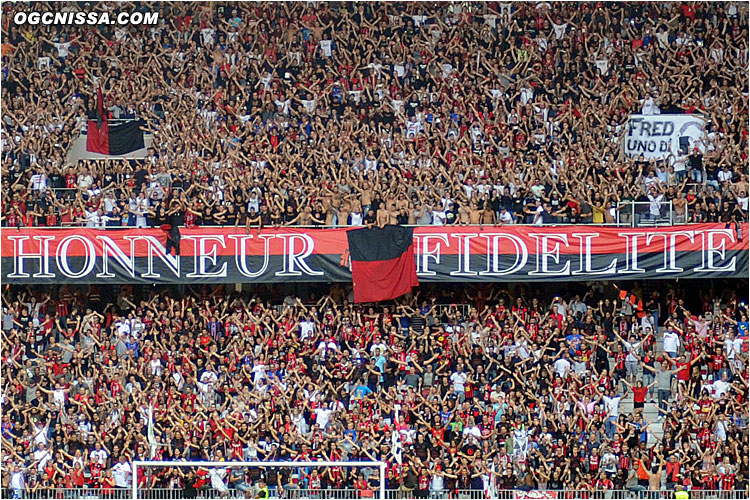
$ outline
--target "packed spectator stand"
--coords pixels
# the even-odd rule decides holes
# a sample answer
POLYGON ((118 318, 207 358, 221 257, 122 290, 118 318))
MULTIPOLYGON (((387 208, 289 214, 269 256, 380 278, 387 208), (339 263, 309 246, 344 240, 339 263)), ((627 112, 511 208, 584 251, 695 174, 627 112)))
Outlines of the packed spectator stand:
POLYGON ((136 3, 127 6, 159 12, 158 27, 17 26, 10 21, 21 4, 3 4, 3 226, 157 226, 176 207, 185 225, 360 225, 367 222, 427 225, 495 223, 629 223, 662 216, 669 206, 669 223, 747 221, 748 202, 747 165, 747 8, 739 3, 389 3, 227 3, 136 3), (95 112, 96 91, 101 86, 110 118, 142 118, 154 139, 153 149, 140 161, 85 160, 70 164, 64 153, 95 112), (690 113, 705 118, 706 143, 660 162, 622 154, 625 122, 632 113, 690 113))
MULTIPOLYGON (((383 306, 353 306, 345 286, 318 285, 306 290, 305 300, 276 286, 239 294, 222 286, 191 289, 181 297, 174 290, 124 286, 110 297, 99 287, 60 287, 52 296, 43 289, 15 287, 3 294, 3 456, 26 470, 29 493, 43 499, 52 487, 103 489, 103 494, 128 485, 129 460, 150 458, 146 413, 154 408, 155 460, 387 460, 387 488, 408 495, 440 497, 470 490, 474 498, 507 490, 652 491, 688 488, 697 499, 701 490, 723 490, 725 497, 748 494, 747 281, 727 281, 697 300, 680 283, 644 290, 637 283, 632 292, 648 298, 643 319, 610 285, 563 286, 563 296, 549 298, 542 287, 421 287, 417 294, 383 306), (403 449, 402 466, 392 456, 391 433, 400 433, 403 449)), ((137 478, 142 490, 194 486, 200 475, 166 467, 137 478)), ((295 489, 313 488, 308 477, 283 468, 264 478, 278 496, 295 489)), ((321 468, 322 488, 353 489, 356 476, 321 468)), ((258 483, 257 469, 227 476, 226 486, 238 490, 258 483)))
MULTIPOLYGON (((668 203, 671 223, 748 221, 748 136, 747 6, 739 3, 325 3, 128 2, 117 8, 159 12, 159 26, 17 26, 10 21, 23 4, 2 4, 2 227, 233 227, 492 224, 633 224, 659 218, 668 203), (623 126, 631 114, 700 114, 709 133, 703 147, 657 162, 622 154, 623 126), (144 160, 68 160, 65 153, 93 116, 99 86, 111 119, 142 118, 154 144, 144 160)), ((643 317, 608 284, 420 287, 413 296, 375 307, 352 305, 351 288, 337 284, 301 286, 298 297, 286 287, 169 287, 10 287, 3 289, 2 360, 2 496, 45 498, 92 490, 103 496, 123 495, 134 479, 144 492, 217 493, 205 470, 156 469, 132 478, 131 460, 387 460, 387 487, 392 498, 513 497, 511 490, 575 491, 574 498, 661 494, 683 489, 723 498, 748 497, 748 341, 747 280, 701 282, 700 298, 686 281, 624 284, 645 303, 643 317), (394 460, 390 437, 395 429, 404 445, 402 465, 394 460), (147 433, 149 407, 154 411, 155 455, 147 433)), ((322 467, 319 471, 239 469, 222 479, 233 496, 256 495, 261 478, 277 496, 295 497, 302 491, 376 489, 376 480, 322 467)), ((58 9, 40 1, 32 9, 58 9)))

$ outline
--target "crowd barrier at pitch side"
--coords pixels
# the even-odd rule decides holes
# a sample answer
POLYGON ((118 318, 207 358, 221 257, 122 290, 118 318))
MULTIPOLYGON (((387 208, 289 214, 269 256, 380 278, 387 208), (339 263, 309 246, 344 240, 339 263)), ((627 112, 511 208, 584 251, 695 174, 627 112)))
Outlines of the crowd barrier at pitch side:
MULTIPOLYGON (((663 500, 675 498, 673 490, 650 491, 624 490, 566 490, 560 491, 538 490, 527 491, 515 490, 499 490, 488 496, 483 490, 458 490, 454 493, 430 491, 420 497, 413 491, 386 489, 386 500, 437 499, 471 499, 482 500, 488 498, 503 500, 572 500, 576 499, 647 500, 663 500)), ((28 492, 23 498, 30 499, 99 500, 124 500, 132 498, 130 489, 114 489, 110 491, 99 489, 77 488, 46 488, 28 492)), ((363 495, 352 489, 312 489, 286 490, 282 493, 270 487, 271 492, 270 499, 291 499, 298 500, 307 499, 356 500, 362 498, 373 498, 363 495)), ((691 500, 736 500, 750 498, 750 491, 694 490, 689 492, 691 500)), ((231 489, 224 495, 215 488, 199 490, 197 498, 208 500, 257 498, 256 489, 251 488, 247 493, 237 489, 231 489)), ((183 489, 152 488, 138 490, 138 499, 165 500, 181 500, 187 498, 183 489)), ((373 492, 374 499, 378 497, 376 487, 373 492)))

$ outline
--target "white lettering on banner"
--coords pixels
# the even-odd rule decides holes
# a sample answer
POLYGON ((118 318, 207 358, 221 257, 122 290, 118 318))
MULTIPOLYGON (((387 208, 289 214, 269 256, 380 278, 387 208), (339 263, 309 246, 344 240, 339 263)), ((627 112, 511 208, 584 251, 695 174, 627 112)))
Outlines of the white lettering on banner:
POLYGON ((306 275, 314 276, 323 276, 325 272, 312 270, 304 259, 308 257, 313 253, 314 247, 314 241, 308 234, 281 234, 276 236, 282 238, 284 243, 284 251, 283 270, 275 273, 276 276, 301 276, 303 271, 306 275), (303 243, 302 248, 298 253, 295 249, 295 241, 300 241, 303 243), (301 271, 296 270, 298 267, 301 271))
MULTIPOLYGON (((491 232, 433 232, 414 235, 417 271, 420 277, 489 279, 505 276, 521 280, 523 276, 546 277, 618 276, 627 278, 645 275, 696 273, 705 276, 715 273, 733 273, 747 266, 747 250, 739 247, 736 231, 717 224, 630 232, 593 228, 578 232, 526 233, 498 230, 491 232), (444 264, 446 250, 451 250, 449 264, 444 264), (531 265, 529 252, 535 252, 535 262, 531 265)), ((334 279, 347 279, 337 258, 331 255, 322 256, 323 271, 312 269, 309 257, 321 252, 336 253, 336 247, 316 251, 317 235, 308 233, 266 234, 189 233, 182 238, 194 242, 186 246, 183 258, 167 254, 162 240, 155 236, 156 232, 127 232, 83 230, 77 231, 61 231, 3 234, 3 247, 10 258, 4 259, 3 278, 23 283, 64 277, 73 280, 120 280, 158 278, 168 281, 175 279, 238 279, 242 281, 271 280, 275 277, 329 276, 334 279), (271 241, 280 238, 284 246, 271 255, 271 241), (167 276, 159 275, 163 264, 168 269, 167 276)), ((341 240, 327 240, 320 236, 328 245, 341 240)))
POLYGON ((53 278, 56 276, 49 271, 49 241, 54 240, 54 236, 34 236, 34 239, 39 242, 40 248, 40 253, 28 253, 24 251, 24 241, 29 240, 29 236, 20 236, 12 235, 7 238, 13 241, 14 255, 13 263, 14 271, 7 276, 9 278, 28 278, 29 274, 24 271, 24 261, 27 259, 39 260, 39 267, 40 271, 33 274, 33 278, 53 278))
POLYGON ((695 147, 705 152, 703 141, 705 135, 703 118, 697 115, 683 114, 676 114, 662 115, 631 115, 627 125, 627 132, 623 145, 624 153, 631 157, 643 156, 647 159, 662 159, 671 155, 680 156, 680 144, 682 140, 688 151, 695 147))
POLYGON ((436 264, 440 264, 440 260, 441 250, 440 245, 442 241, 446 246, 450 246, 447 234, 432 233, 428 234, 414 235, 417 242, 416 254, 420 256, 417 260, 416 270, 418 275, 427 276, 435 276, 437 272, 429 270, 429 259, 432 259, 436 264), (436 241, 434 250, 429 250, 429 245, 432 239, 436 241))
POLYGON ((179 256, 173 256, 171 254, 166 254, 166 249, 156 237, 141 235, 139 236, 125 236, 124 239, 135 241, 144 240, 148 246, 147 261, 147 273, 141 275, 145 278, 158 278, 162 276, 154 272, 153 267, 153 260, 155 255, 174 273, 175 277, 180 278, 180 260, 179 256))
POLYGON ((96 250, 91 240, 81 235, 70 235, 61 240, 57 247, 56 253, 57 265, 63 275, 72 279, 78 279, 87 275, 93 271, 96 263, 96 250), (85 258, 84 263, 80 271, 76 272, 71 270, 68 260, 68 248, 75 240, 82 244, 85 251, 85 258))
POLYGON ((636 233, 618 233, 618 236, 625 238, 625 268, 619 271, 618 274, 636 274, 645 273, 646 270, 638 267, 638 237, 644 237, 646 233, 642 232, 636 233))
POLYGON ((219 271, 208 271, 206 265, 209 260, 211 267, 217 267, 217 245, 221 245, 222 249, 226 248, 225 240, 223 235, 193 235, 187 236, 181 239, 194 240, 194 272, 186 274, 186 277, 227 277, 227 263, 222 263, 219 271), (213 244, 210 249, 206 248, 206 242, 212 242, 213 244))
POLYGON ((592 257, 593 253, 591 240, 594 238, 599 236, 599 233, 572 233, 571 236, 577 238, 581 241, 579 254, 580 258, 580 263, 579 270, 573 271, 573 275, 585 274, 590 275, 616 274, 617 258, 613 258, 609 265, 603 269, 592 269, 592 257))
POLYGON ((552 259, 555 264, 560 264, 560 243, 569 246, 568 241, 567 234, 540 234, 532 233, 528 235, 536 239, 536 270, 529 272, 529 275, 566 276, 570 274, 570 261, 566 262, 562 269, 554 270, 549 270, 549 260, 552 259), (558 240, 552 249, 548 249, 548 242, 558 240))
POLYGON ((682 236, 688 238, 690 242, 694 242, 694 231, 673 231, 668 233, 664 232, 650 233, 646 239, 646 244, 650 245, 652 240, 657 237, 662 237, 664 242, 664 266, 654 271, 658 273, 677 272, 682 272, 684 268, 676 267, 676 241, 677 237, 682 236))
POLYGON ((735 233, 730 229, 718 229, 712 230, 699 231, 702 241, 702 265, 693 270, 697 272, 710 272, 735 271, 736 257, 732 257, 728 264, 721 266, 715 265, 714 259, 717 254, 722 260, 726 260, 726 237, 731 243, 735 243, 735 233), (723 237, 717 246, 714 240, 715 235, 723 237))
POLYGON ((478 272, 470 270, 471 258, 470 245, 471 239, 479 235, 476 233, 460 233, 451 235, 458 240, 458 270, 449 272, 451 276, 476 276, 478 272))
POLYGON ((493 233, 481 235, 487 240, 487 269, 481 272, 480 275, 489 276, 499 276, 511 274, 522 271, 528 260, 528 250, 522 239, 515 235, 504 233, 493 233), (515 251, 515 259, 512 265, 506 269, 500 269, 499 238, 506 238, 513 244, 515 251))
POLYGON ((253 239, 253 235, 229 235, 229 238, 235 240, 235 261, 237 268, 241 274, 249 278, 256 278, 261 276, 267 271, 269 263, 270 249, 269 241, 275 237, 272 235, 258 235, 258 238, 262 239, 264 244, 263 263, 257 272, 250 271, 247 261, 247 241, 253 239))
POLYGON ((134 241, 130 240, 130 256, 126 255, 112 239, 106 236, 95 236, 102 244, 102 271, 96 275, 99 278, 111 278, 117 276, 113 273, 109 273, 109 260, 110 256, 114 258, 121 267, 133 278, 135 277, 135 259, 131 256, 135 255, 134 246, 134 241))

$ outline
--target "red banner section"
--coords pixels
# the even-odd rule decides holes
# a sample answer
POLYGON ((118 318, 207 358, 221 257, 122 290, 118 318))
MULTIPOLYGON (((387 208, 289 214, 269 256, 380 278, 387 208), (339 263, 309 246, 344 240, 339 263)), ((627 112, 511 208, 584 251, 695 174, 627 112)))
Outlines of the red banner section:
MULTIPOLYGON (((346 228, 313 230, 292 228, 266 229, 260 232, 217 227, 182 229, 181 257, 165 253, 166 234, 158 229, 2 229, 2 278, 8 283, 44 283, 65 282, 88 283, 171 283, 322 281, 350 281, 346 228)), ((547 227, 518 226, 452 227, 417 227, 414 231, 416 267, 420 281, 520 281, 669 278, 748 277, 747 225, 727 227, 723 224, 697 224, 664 228, 621 228, 580 225, 547 227)))

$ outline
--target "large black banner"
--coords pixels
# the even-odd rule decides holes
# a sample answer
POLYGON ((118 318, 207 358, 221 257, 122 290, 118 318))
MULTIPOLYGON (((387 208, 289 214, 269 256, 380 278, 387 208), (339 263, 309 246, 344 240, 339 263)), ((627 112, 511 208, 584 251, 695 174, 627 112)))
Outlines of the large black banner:
MULTIPOLYGON (((247 232, 243 229, 212 227, 182 229, 181 257, 165 254, 166 234, 159 229, 3 229, 2 234, 2 278, 5 283, 173 283, 306 282, 351 281, 346 228, 313 230, 284 228, 247 232)), ((653 229, 586 226, 418 227, 414 229, 416 269, 420 282, 459 281, 521 281, 748 277, 748 244, 746 223, 740 229, 719 224, 696 224, 653 229)))

